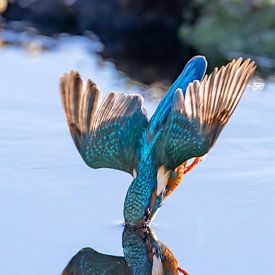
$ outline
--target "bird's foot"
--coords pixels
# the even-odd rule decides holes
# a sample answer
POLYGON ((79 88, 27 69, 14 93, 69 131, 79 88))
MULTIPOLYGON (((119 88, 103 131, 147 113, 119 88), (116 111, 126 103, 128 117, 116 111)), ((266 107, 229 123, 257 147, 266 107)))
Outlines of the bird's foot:
POLYGON ((202 161, 203 157, 196 157, 191 164, 187 166, 187 164, 184 169, 184 174, 188 173, 189 172, 198 164, 202 161))
POLYGON ((178 267, 178 271, 181 273, 185 275, 189 275, 189 273, 182 268, 178 267))

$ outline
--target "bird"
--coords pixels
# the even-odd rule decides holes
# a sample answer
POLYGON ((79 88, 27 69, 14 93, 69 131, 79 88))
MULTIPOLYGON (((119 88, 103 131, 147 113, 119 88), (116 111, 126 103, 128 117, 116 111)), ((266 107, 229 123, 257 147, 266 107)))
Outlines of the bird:
POLYGON ((189 275, 186 270, 179 266, 178 261, 172 252, 168 247, 158 240, 154 232, 151 228, 138 228, 127 226, 125 226, 123 231, 122 238, 123 256, 117 256, 101 253, 92 248, 88 247, 82 249, 75 255, 71 259, 63 271, 61 275, 71 275, 76 274, 80 275, 115 274, 139 274, 180 274, 189 275))
POLYGON ((128 189, 124 202, 123 212, 125 224, 136 227, 143 227, 150 224, 165 199, 173 192, 183 179, 184 175, 193 169, 209 152, 237 106, 244 91, 256 68, 254 60, 240 58, 232 60, 219 68, 215 68, 210 75, 206 75, 207 61, 204 56, 198 55, 189 60, 182 71, 160 102, 152 116, 148 118, 143 102, 143 97, 138 94, 118 93, 110 92, 101 100, 101 93, 97 85, 89 79, 85 82, 77 71, 72 71, 63 75, 60 80, 60 90, 62 103, 70 133, 76 147, 86 164, 92 168, 110 168, 119 170, 129 173, 132 177, 132 181, 128 189))

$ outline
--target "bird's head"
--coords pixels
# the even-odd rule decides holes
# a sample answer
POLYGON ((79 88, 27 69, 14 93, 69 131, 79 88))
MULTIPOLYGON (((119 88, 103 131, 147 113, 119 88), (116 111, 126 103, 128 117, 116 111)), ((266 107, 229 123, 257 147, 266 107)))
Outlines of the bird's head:
POLYGON ((170 171, 166 170, 163 165, 156 170, 154 174, 143 173, 136 176, 132 182, 129 188, 125 199, 124 206, 124 213, 125 223, 134 226, 138 227, 147 226, 151 222, 158 210, 161 205, 165 191, 166 193, 168 179, 170 175, 170 171))
POLYGON ((147 226, 151 221, 154 215, 160 204, 161 200, 157 195, 157 182, 156 178, 145 178, 137 176, 132 182, 127 192, 124 204, 124 213, 125 223, 132 226, 141 227, 147 226))

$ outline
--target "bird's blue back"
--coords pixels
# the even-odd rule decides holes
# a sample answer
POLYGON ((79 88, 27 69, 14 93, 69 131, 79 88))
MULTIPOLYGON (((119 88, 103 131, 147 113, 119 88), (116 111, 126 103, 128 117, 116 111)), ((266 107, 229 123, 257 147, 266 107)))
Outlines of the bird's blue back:
POLYGON ((147 127, 149 136, 152 136, 158 129, 161 124, 165 123, 171 109, 174 93, 179 87, 183 92, 185 94, 187 87, 189 83, 195 80, 201 80, 205 73, 207 66, 207 62, 204 56, 195 56, 194 58, 190 59, 179 76, 171 86, 168 91, 164 98, 162 99, 152 117, 149 122, 148 129, 147 127))

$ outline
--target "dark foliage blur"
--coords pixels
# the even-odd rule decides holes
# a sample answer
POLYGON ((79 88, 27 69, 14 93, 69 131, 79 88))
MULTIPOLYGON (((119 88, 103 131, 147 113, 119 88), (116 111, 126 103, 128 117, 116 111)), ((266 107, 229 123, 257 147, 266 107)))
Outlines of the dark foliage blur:
POLYGON ((200 15, 196 20, 195 24, 189 24, 184 21, 179 33, 182 40, 206 55, 209 59, 214 61, 215 65, 220 65, 226 59, 230 59, 239 56, 251 57, 256 61, 262 74, 267 75, 275 72, 275 0, 213 0, 209 1, 197 0, 196 1, 200 7, 200 15))
POLYGON ((119 69, 126 72, 129 76, 145 83, 151 83, 157 80, 172 81, 182 68, 183 64, 192 56, 199 53, 206 54, 210 61, 210 68, 240 55, 255 57, 263 71, 269 72, 275 69, 275 53, 274 49, 275 41, 275 11, 274 0, 248 0, 244 1, 232 0, 196 0, 192 1, 184 0, 143 0, 139 1, 129 0, 107 0, 103 1, 91 0, 0 0, 0 8, 3 12, 2 18, 5 22, 20 21, 19 29, 31 27, 46 35, 53 35, 63 32, 74 34, 83 34, 87 31, 93 31, 99 36, 104 45, 102 54, 105 58, 112 59, 119 69))

